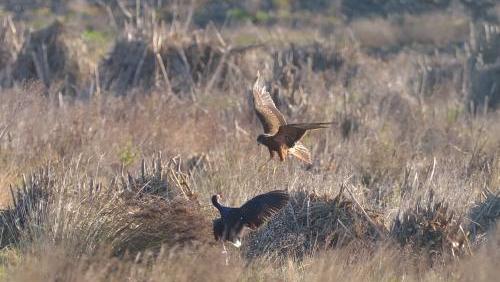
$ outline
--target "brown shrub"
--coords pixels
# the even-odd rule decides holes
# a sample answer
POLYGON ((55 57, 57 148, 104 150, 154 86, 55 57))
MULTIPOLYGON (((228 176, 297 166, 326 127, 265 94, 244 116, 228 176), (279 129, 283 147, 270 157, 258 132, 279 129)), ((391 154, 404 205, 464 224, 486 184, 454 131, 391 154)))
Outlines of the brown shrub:
POLYGON ((342 190, 334 199, 326 195, 320 196, 314 193, 298 192, 292 194, 290 204, 277 218, 269 223, 267 227, 260 231, 252 237, 246 249, 246 255, 250 257, 262 256, 303 258, 320 250, 325 250, 333 248, 340 248, 354 244, 363 249, 371 249, 375 241, 385 234, 383 218, 379 212, 364 208, 364 212, 352 201, 345 198, 342 190))
POLYGON ((442 255, 452 255, 454 256, 463 254, 468 243, 467 235, 461 225, 460 220, 453 212, 449 210, 447 205, 442 201, 434 199, 434 193, 432 189, 426 201, 419 199, 413 208, 402 213, 396 218, 391 230, 392 236, 404 247, 408 247, 415 252, 427 254, 429 259, 434 259, 442 255))
POLYGON ((117 232, 113 241, 113 254, 123 254, 127 252, 134 253, 146 251, 159 251, 162 246, 170 248, 203 246, 213 243, 211 232, 211 221, 189 186, 186 175, 170 166, 176 163, 170 163, 166 173, 162 172, 161 159, 157 159, 148 169, 143 162, 140 176, 134 178, 129 175, 120 198, 125 210, 128 225, 117 232))
MULTIPOLYGON (((138 87, 148 90, 161 85, 165 90, 182 96, 188 95, 190 97, 201 88, 209 92, 212 88, 219 89, 227 89, 235 83, 231 81, 240 77, 239 70, 229 69, 229 65, 236 65, 240 68, 244 68, 245 62, 241 55, 257 46, 241 46, 233 48, 225 46, 220 42, 213 40, 206 40, 201 36, 195 36, 191 38, 177 38, 162 30, 163 40, 155 42, 156 36, 151 39, 143 37, 117 41, 109 56, 100 63, 101 88, 119 95, 123 95, 131 89, 138 87)), ((210 31, 201 31, 207 33, 210 31)))
POLYGON ((119 186, 114 180, 109 186, 83 181, 76 175, 65 175, 69 179, 64 183, 59 181, 48 169, 34 175, 31 180, 15 191, 13 207, 2 211, 1 221, 2 229, 2 248, 10 244, 26 246, 49 243, 62 246, 74 250, 75 255, 93 253, 104 248, 109 249, 115 255, 148 251, 159 251, 162 245, 171 248, 196 247, 212 243, 211 222, 196 197, 190 190, 186 175, 169 167, 166 172, 162 172, 161 160, 157 159, 151 167, 143 166, 140 175, 136 178, 130 177, 119 186), (78 187, 74 192, 71 188, 74 184, 78 187))
POLYGON ((71 52, 64 38, 64 27, 61 22, 57 21, 47 27, 31 33, 27 40, 25 41, 21 50, 13 66, 12 76, 15 81, 23 82, 35 80, 41 80, 47 88, 56 83, 61 83, 62 85, 59 90, 65 93, 72 94, 76 94, 78 89, 78 81, 80 77, 79 63, 76 58, 72 56, 71 52))

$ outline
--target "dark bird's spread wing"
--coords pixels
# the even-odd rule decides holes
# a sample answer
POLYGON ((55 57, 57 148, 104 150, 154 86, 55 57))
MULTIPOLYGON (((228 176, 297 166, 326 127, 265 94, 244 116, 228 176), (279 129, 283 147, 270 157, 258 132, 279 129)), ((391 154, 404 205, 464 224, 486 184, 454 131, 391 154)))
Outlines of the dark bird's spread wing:
POLYGON ((252 229, 256 229, 285 206, 289 200, 289 196, 287 192, 282 190, 276 190, 263 194, 259 195, 248 201, 243 205, 240 209, 242 213, 244 224, 248 227, 252 229))
POLYGON ((276 139, 279 142, 284 142, 290 149, 303 137, 307 130, 317 129, 322 128, 328 128, 331 123, 302 123, 300 124, 290 124, 284 125, 280 127, 278 132, 276 135, 276 139))
POLYGON ((269 93, 261 81, 259 72, 257 74, 257 78, 252 91, 255 110, 260 121, 261 121, 264 131, 264 133, 272 135, 276 134, 281 126, 286 124, 285 118, 282 114, 276 107, 269 93))

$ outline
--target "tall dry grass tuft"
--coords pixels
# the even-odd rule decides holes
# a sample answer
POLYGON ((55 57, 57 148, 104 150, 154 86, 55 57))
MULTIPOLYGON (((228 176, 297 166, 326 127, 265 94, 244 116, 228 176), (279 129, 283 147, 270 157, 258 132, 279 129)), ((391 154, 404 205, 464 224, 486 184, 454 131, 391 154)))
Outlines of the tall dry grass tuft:
POLYGON ((12 204, 0 212, 1 238, 0 244, 1 248, 9 247, 14 244, 20 244, 25 241, 33 240, 37 236, 39 227, 45 223, 47 214, 49 207, 49 202, 53 195, 53 189, 54 181, 51 177, 52 172, 48 169, 43 169, 27 178, 23 175, 23 181, 20 187, 9 187, 12 194, 12 204))

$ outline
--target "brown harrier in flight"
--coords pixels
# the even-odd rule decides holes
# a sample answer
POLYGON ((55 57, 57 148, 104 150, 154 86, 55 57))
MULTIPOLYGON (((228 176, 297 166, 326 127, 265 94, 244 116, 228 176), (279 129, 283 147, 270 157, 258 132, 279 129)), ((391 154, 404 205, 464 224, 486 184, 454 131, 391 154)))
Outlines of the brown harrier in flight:
POLYGON ((269 93, 261 81, 260 74, 258 71, 256 80, 254 84, 252 93, 255 110, 264 130, 264 134, 258 135, 257 142, 266 146, 270 153, 270 160, 273 159, 275 152, 277 152, 281 161, 284 161, 289 153, 308 164, 312 164, 311 153, 300 141, 308 130, 323 128, 328 128, 331 123, 307 123, 287 124, 284 117, 275 105, 269 93))

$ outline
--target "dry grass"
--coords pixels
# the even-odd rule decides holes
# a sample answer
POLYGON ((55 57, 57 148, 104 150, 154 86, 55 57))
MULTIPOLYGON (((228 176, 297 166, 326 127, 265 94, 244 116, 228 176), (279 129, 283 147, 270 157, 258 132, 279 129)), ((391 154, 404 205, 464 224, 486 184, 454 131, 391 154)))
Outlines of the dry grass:
MULTIPOLYGON (((476 60, 487 53, 489 59, 500 57, 493 49, 498 33, 472 35, 465 44, 472 49, 446 53, 430 53, 408 48, 382 55, 365 52, 356 39, 346 38, 336 41, 324 36, 311 45, 287 44, 286 38, 256 46, 239 46, 233 42, 235 30, 220 34, 212 26, 189 37, 178 27, 148 25, 142 30, 126 30, 107 58, 92 64, 100 68, 79 75, 77 97, 67 96, 39 81, 23 83, 0 91, 0 183, 2 198, 0 267, 2 278, 11 281, 197 281, 216 280, 243 281, 406 280, 469 280, 492 281, 498 274, 495 263, 500 257, 498 232, 500 176, 500 114, 496 105, 469 86, 482 81, 484 71, 476 60), (272 162, 260 170, 268 155, 254 140, 260 127, 247 97, 257 69, 266 75, 274 99, 290 122, 334 120, 335 125, 327 130, 310 133, 304 141, 313 153, 314 163, 310 167, 291 159, 285 163, 272 162), (287 189, 291 195, 290 204, 266 226, 247 237, 241 250, 230 249, 230 262, 227 267, 219 245, 211 239, 211 220, 217 215, 208 198, 214 193, 222 193, 225 204, 237 206, 256 194, 275 189, 287 189), (472 48, 475 39, 488 48, 472 48), (471 74, 466 65, 473 61, 471 74)), ((417 30, 409 34, 423 44, 437 45, 461 37, 445 38, 417 30)), ((66 72, 62 67, 60 76, 53 76, 55 86, 63 82, 66 72)), ((14 64, 24 51, 9 49, 15 56, 7 60, 14 64)), ((266 31, 265 38, 281 33, 279 28, 266 31)), ((408 17, 407 22, 418 22, 417 18, 408 17)), ((390 30, 387 37, 400 35, 390 30)), ((368 22, 358 28, 370 27, 368 22)))

